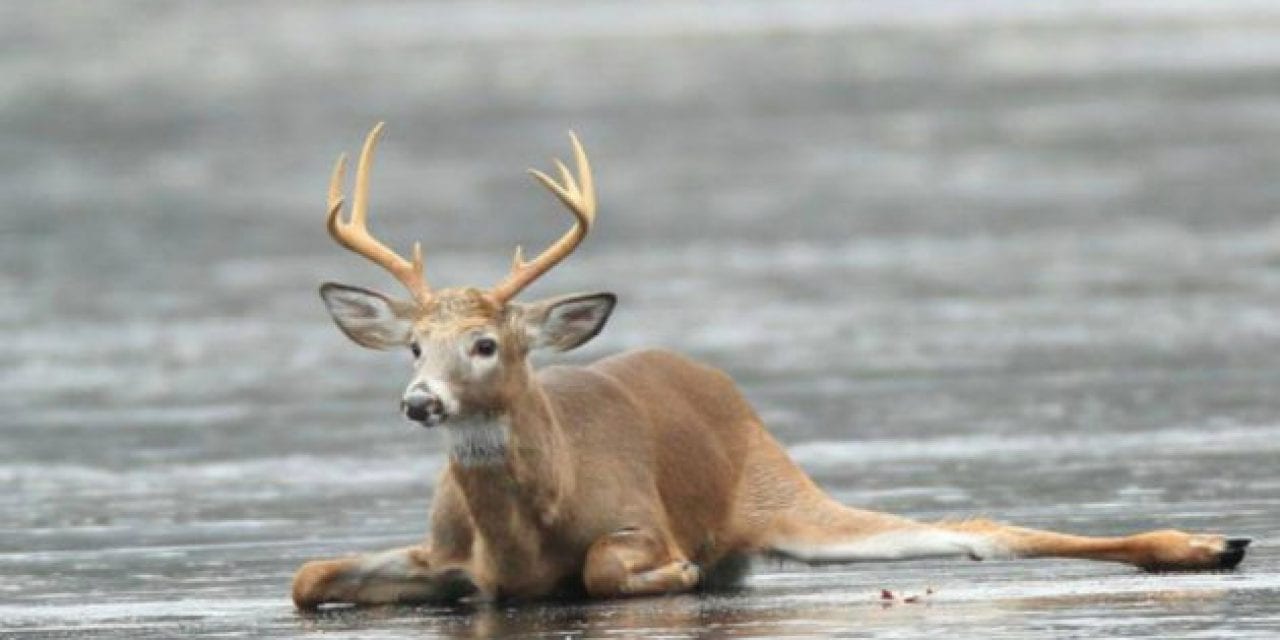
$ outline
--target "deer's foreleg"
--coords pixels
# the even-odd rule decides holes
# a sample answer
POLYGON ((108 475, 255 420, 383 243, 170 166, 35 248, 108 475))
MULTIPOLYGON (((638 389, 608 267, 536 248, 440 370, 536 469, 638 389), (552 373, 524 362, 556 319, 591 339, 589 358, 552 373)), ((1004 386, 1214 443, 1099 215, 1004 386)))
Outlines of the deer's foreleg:
POLYGON ((625 528, 606 535, 596 540, 588 551, 583 577, 587 593, 593 597, 607 597, 684 592, 694 588, 701 579, 701 570, 655 534, 633 528, 625 528))
POLYGON ((432 564, 429 549, 422 545, 392 550, 343 558, 307 562, 296 572, 293 582, 292 599, 299 609, 313 609, 325 603, 345 603, 365 605, 443 601, 455 600, 476 590, 463 565, 453 564, 438 566, 432 564))

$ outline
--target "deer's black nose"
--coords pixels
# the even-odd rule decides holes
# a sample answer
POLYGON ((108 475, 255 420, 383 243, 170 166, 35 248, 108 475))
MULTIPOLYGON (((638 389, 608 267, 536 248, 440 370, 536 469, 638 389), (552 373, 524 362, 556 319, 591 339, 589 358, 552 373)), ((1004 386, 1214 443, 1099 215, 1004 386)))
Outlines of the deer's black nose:
POLYGON ((429 424, 440 421, 444 416, 444 405, 438 396, 421 387, 415 387, 405 394, 401 404, 405 416, 412 421, 429 424))

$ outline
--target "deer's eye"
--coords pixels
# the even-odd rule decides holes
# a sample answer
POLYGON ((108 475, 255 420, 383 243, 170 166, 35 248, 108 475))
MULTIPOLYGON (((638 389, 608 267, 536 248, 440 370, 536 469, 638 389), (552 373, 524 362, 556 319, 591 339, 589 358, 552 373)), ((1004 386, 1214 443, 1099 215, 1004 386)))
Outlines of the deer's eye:
POLYGON ((416 340, 411 342, 409 346, 412 353, 415 359, 421 357, 421 349, 419 344, 416 340))
POLYGON ((482 357, 490 357, 494 355, 498 348, 497 342, 491 338, 484 337, 477 340, 473 345, 472 354, 482 357))

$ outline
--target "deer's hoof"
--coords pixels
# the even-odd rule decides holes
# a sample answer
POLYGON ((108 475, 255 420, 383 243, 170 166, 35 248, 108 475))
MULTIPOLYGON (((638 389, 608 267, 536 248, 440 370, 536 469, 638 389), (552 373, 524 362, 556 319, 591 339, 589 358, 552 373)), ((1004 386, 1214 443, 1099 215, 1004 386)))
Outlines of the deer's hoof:
POLYGON ((1225 541, 1226 548, 1218 554, 1219 567, 1226 570, 1233 569, 1242 561, 1246 554, 1246 549, 1251 542, 1250 538, 1230 538, 1225 541))
POLYGON ((1192 534, 1175 530, 1162 530, 1134 536, 1135 564, 1149 571, 1161 572, 1210 571, 1230 570, 1240 564, 1246 553, 1246 548, 1252 540, 1246 538, 1227 538, 1220 535, 1192 534))

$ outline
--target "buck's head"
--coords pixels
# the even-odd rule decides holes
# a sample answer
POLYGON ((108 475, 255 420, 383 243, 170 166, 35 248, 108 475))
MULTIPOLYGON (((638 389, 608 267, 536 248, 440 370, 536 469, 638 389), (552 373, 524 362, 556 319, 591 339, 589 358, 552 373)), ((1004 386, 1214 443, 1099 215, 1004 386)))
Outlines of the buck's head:
POLYGON ((577 178, 557 159, 561 184, 538 171, 530 172, 568 207, 577 220, 572 230, 534 260, 525 262, 518 248, 509 276, 490 290, 467 287, 432 290, 425 281, 421 248, 415 243, 412 261, 406 260, 371 236, 366 228, 368 176, 373 151, 384 127, 381 123, 368 134, 358 165, 351 221, 340 219, 346 156, 339 159, 330 183, 328 229, 337 242, 388 270, 410 291, 411 299, 398 299, 370 290, 333 283, 322 285, 320 293, 335 322, 350 339, 365 347, 377 349, 405 348, 412 352, 415 370, 400 404, 407 418, 429 427, 448 421, 500 413, 520 394, 527 391, 531 374, 527 360, 532 349, 570 350, 598 335, 614 306, 615 297, 609 293, 569 295, 531 303, 516 303, 512 298, 574 250, 589 231, 595 216, 595 197, 588 159, 575 136, 572 140, 578 172, 577 178))

